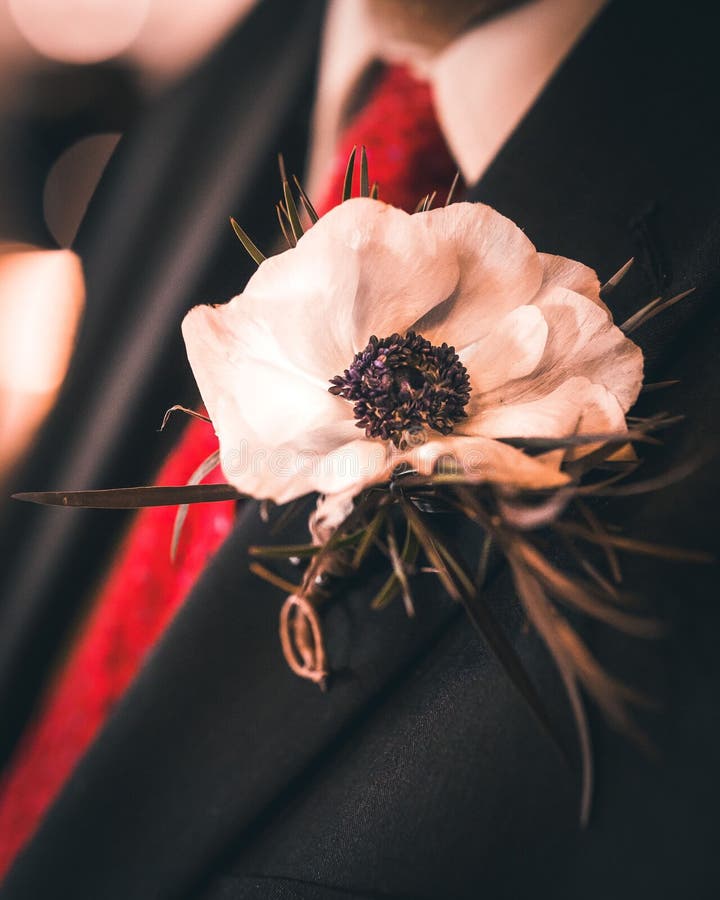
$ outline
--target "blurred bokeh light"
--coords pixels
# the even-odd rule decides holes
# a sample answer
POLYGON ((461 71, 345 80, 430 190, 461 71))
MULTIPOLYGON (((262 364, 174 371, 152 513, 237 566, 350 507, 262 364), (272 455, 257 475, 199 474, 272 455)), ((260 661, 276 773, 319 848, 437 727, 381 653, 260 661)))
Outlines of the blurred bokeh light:
POLYGON ((43 205, 46 224, 60 247, 70 247, 73 241, 96 186, 111 155, 121 137, 119 133, 102 133, 83 138, 64 151, 50 170, 44 188, 43 205))
POLYGON ((107 59, 124 51, 137 36, 148 14, 149 0, 57 0, 9 0, 9 9, 16 26, 31 47, 44 56, 61 61, 75 63, 91 63, 107 59))
POLYGON ((71 247, 94 190, 122 134, 133 127, 157 94, 171 87, 212 51, 258 0, 204 0, 200 4, 171 0, 0 0, 0 480, 24 452, 55 399, 71 357, 74 339, 85 302, 81 262, 73 253, 54 249, 71 247))
POLYGON ((51 406, 66 372, 85 299, 84 280, 80 259, 69 250, 42 250, 24 245, 0 244, 0 435, 0 477, 11 468, 51 406))

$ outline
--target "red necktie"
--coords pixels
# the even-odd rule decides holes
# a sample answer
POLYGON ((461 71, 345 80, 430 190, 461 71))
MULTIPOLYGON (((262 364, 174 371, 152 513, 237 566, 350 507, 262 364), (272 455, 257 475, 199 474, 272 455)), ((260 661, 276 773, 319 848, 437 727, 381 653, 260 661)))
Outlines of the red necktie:
MULTIPOLYGON (((234 502, 192 505, 186 520, 174 565, 169 555, 175 508, 142 509, 136 516, 71 653, 51 688, 39 713, 24 734, 0 786, 0 877, 35 831, 44 814, 138 670, 146 654, 187 595, 201 571, 233 526, 234 502)), ((455 170, 435 119, 428 86, 413 79, 404 68, 394 67, 386 69, 367 103, 348 128, 337 151, 337 161, 317 212, 325 212, 340 200, 347 159, 354 145, 366 145, 372 178, 379 182, 381 199, 412 212, 421 197, 436 189, 447 190, 455 170)), ((162 485, 183 484, 218 444, 210 425, 193 419, 155 481, 162 485)), ((224 481, 219 468, 205 481, 224 481)))

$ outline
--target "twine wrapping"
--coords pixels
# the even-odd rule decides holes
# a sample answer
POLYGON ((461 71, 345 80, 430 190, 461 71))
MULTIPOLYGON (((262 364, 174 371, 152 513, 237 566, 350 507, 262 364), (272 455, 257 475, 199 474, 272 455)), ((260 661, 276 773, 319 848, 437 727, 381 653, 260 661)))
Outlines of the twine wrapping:
POLYGON ((328 674, 327 663, 321 627, 316 609, 306 597, 293 593, 287 597, 280 614, 280 640, 286 662, 295 674, 317 684, 324 690, 328 674))
POLYGON ((318 608, 330 599, 331 593, 329 586, 334 580, 341 579, 352 572, 351 560, 352 554, 345 549, 338 548, 330 549, 326 547, 317 553, 304 574, 300 591, 289 595, 280 611, 279 634, 284 657, 291 670, 299 676, 318 684, 322 691, 326 689, 329 672, 318 608))

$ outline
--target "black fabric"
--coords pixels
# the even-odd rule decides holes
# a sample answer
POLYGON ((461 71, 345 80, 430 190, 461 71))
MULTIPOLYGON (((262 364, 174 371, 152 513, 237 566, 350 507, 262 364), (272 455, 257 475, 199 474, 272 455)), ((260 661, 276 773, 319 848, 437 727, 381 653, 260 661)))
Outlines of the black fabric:
MULTIPOLYGON (((177 402, 193 405, 198 401, 179 329, 183 316, 196 302, 219 301, 237 293, 253 266, 227 224, 230 214, 241 220, 262 247, 272 246, 277 228, 272 202, 279 190, 277 152, 284 150, 289 168, 303 169, 323 4, 266 0, 221 51, 190 79, 148 111, 142 124, 124 137, 107 170, 74 246, 83 261, 87 290, 87 305, 78 344, 62 395, 31 455, 12 479, 13 486, 102 487, 148 483, 176 441, 183 422, 173 421, 163 434, 157 432, 164 410, 177 402)), ((10 752, 43 678, 108 559, 129 516, 82 511, 68 516, 7 501, 0 505, 0 705, 0 761, 10 752)))
MULTIPOLYGON (((407 621, 399 604, 379 614, 368 610, 369 587, 356 587, 327 615, 326 632, 338 674, 327 696, 292 677, 282 662, 276 632, 280 595, 246 573, 246 547, 270 537, 250 504, 6 881, 2 897, 153 898, 454 898, 547 896, 557 898, 715 897, 720 871, 715 849, 720 735, 716 698, 720 679, 717 569, 627 558, 627 586, 648 596, 672 625, 669 637, 653 644, 627 639, 596 625, 585 630, 594 650, 607 667, 658 697, 664 711, 642 719, 661 754, 653 763, 593 717, 598 779, 594 816, 586 832, 577 825, 578 785, 459 611, 427 580, 418 585, 418 620, 407 621)), ((582 259, 608 276, 635 252, 638 263, 609 303, 620 320, 662 289, 666 295, 695 286, 695 294, 637 334, 648 354, 647 380, 681 378, 680 386, 642 399, 645 410, 668 408, 688 415, 664 448, 648 449, 648 473, 720 446, 718 349, 720 148, 717 69, 706 7, 689 2, 680 10, 649 2, 616 2, 606 10, 551 83, 472 194, 515 219, 541 249, 582 259)), ((717 543, 719 493, 715 462, 683 482, 649 497, 603 505, 601 513, 640 537, 713 550, 717 543)), ((192 122, 198 106, 179 104, 182 137, 159 118, 148 127, 165 146, 165 165, 116 172, 97 205, 90 267, 99 285, 118 196, 132 196, 138 172, 181 190, 168 161, 195 155, 195 168, 204 168, 212 146, 192 122)), ((492 603, 569 737, 573 733, 561 688, 538 638, 524 630, 506 570, 499 569, 489 587, 492 603)), ((36 516, 24 523, 25 535, 57 528, 57 557, 42 568, 46 591, 61 557, 65 559, 98 522, 96 513, 83 514, 79 525, 60 524, 61 510, 51 526, 36 516)), ((159 221, 225 217, 224 196, 199 209, 197 196, 181 197, 173 215, 163 203, 138 218, 153 235, 159 221)), ((184 249, 171 232, 147 261, 159 277, 184 249)), ((216 115, 234 105, 205 72, 194 83, 199 96, 214 97, 216 115)), ((73 477, 117 479, 118 454, 110 454, 73 477)), ((92 406, 88 426, 112 433, 116 409, 92 406)), ((146 387, 132 406, 147 428, 154 392, 146 387)), ((199 277, 186 280, 181 309, 205 290, 199 277)), ((140 473, 147 460, 122 460, 128 481, 140 473)), ((37 601, 30 630, 51 613, 37 601)), ((141 274, 128 273, 126 290, 144 283, 141 274)), ((221 274, 237 292, 238 271, 221 274)), ((65 467, 79 450, 70 442, 65 467)), ((302 522, 287 537, 300 537, 302 522)))

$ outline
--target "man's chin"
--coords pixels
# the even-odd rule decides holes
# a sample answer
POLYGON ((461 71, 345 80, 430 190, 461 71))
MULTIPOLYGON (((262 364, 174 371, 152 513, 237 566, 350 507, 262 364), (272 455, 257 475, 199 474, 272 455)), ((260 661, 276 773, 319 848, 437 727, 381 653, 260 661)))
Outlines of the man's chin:
POLYGON ((442 4, 434 0, 367 0, 367 6, 378 29, 392 45, 421 47, 430 55, 440 52, 452 40, 474 25, 511 8, 522 5, 529 0, 443 0, 442 4))

